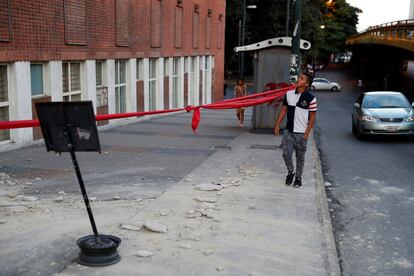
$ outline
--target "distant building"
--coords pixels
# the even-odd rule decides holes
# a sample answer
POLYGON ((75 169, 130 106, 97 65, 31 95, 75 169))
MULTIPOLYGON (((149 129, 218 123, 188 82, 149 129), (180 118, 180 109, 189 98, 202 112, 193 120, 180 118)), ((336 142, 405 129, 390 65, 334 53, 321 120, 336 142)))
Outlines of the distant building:
MULTIPOLYGON (((224 82, 224 44, 225 0, 82 0, 59 0, 41 1, 5 0, 0 2, 0 121, 15 120, 25 120, 35 118, 34 102, 92 100, 96 114, 117 113, 175 108, 212 102, 222 98, 222 90, 224 82)), ((41 137, 39 129, 0 130, 0 144, 14 142, 18 143, 27 142, 41 137)))

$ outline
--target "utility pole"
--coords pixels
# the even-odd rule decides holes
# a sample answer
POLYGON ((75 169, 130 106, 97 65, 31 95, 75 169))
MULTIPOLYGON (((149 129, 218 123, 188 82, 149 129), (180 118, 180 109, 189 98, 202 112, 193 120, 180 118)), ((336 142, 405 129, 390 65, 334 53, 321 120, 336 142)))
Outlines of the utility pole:
MULTIPOLYGON (((241 25, 239 22, 239 30, 241 30, 241 35, 239 35, 240 41, 239 46, 241 46, 245 44, 245 31, 246 11, 246 0, 243 0, 242 11, 242 18, 241 25)), ((243 79, 244 77, 244 52, 240 52, 239 55, 239 79, 243 79)))
POLYGON ((298 78, 300 71, 300 63, 301 59, 300 54, 300 48, 301 26, 301 0, 296 0, 295 3, 295 24, 292 36, 292 47, 290 75, 291 82, 296 82, 298 78))

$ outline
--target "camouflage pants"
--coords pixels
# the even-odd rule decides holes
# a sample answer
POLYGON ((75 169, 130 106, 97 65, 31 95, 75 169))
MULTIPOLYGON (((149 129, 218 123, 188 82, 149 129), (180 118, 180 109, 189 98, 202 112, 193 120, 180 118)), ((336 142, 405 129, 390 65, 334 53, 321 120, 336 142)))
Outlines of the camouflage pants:
POLYGON ((283 151, 283 156, 288 172, 289 173, 293 173, 294 169, 292 157, 294 150, 296 157, 296 177, 301 177, 302 175, 304 166, 306 149, 307 145, 307 140, 304 139, 304 133, 292 133, 288 130, 284 130, 282 142, 281 147, 283 151))

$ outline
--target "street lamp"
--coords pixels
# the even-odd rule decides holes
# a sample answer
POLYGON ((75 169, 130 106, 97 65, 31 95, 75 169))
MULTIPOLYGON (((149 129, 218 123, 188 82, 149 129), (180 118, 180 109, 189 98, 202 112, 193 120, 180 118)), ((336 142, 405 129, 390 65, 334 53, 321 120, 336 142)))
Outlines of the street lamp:
MULTIPOLYGON (((258 7, 255 5, 247 5, 246 7, 246 0, 243 0, 242 13, 242 22, 239 21, 239 46, 241 46, 245 44, 245 33, 246 9, 255 9, 258 7)), ((238 65, 239 71, 239 79, 243 79, 244 75, 244 52, 240 52, 239 55, 239 67, 238 65)))

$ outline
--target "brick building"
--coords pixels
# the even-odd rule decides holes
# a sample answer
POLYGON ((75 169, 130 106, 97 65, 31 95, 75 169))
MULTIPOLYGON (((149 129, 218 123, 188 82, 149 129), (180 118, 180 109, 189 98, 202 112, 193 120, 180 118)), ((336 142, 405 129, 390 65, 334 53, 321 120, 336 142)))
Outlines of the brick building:
MULTIPOLYGON (((0 121, 15 120, 25 120, 35 118, 34 103, 46 101, 66 101, 89 100, 93 102, 96 114, 117 113, 175 108, 212 102, 222 98, 223 91, 224 63, 225 0, 32 0, 0 0, 0 121)), ((42 137, 38 129, 0 130, 0 144, 13 142, 21 143, 42 137)))

